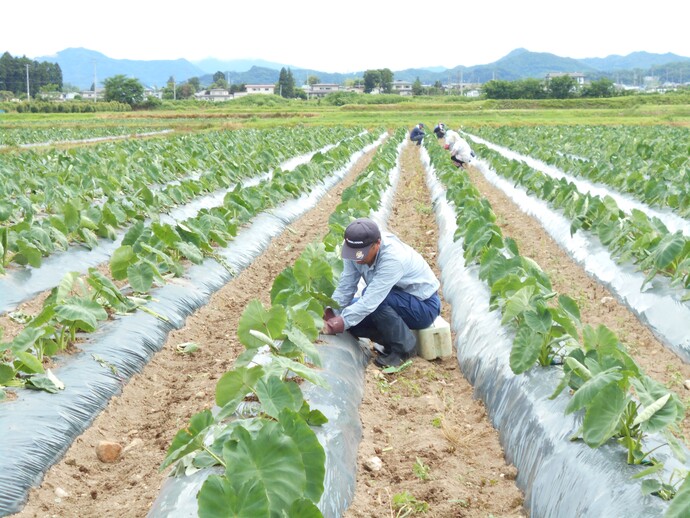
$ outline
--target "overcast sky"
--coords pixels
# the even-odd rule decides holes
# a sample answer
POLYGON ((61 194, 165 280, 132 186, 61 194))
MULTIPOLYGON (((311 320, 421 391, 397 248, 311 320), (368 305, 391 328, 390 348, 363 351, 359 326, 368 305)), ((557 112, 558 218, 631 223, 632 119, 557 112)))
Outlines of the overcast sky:
POLYGON ((658 0, 644 4, 637 1, 603 0, 579 0, 567 3, 543 0, 477 0, 473 2, 420 2, 380 0, 228 0, 178 3, 158 0, 121 0, 102 2, 80 0, 19 2, 5 1, 0 9, 0 54, 7 51, 13 56, 34 58, 53 54, 70 47, 81 47, 100 52, 111 58, 140 60, 184 58, 191 61, 212 57, 224 60, 252 58, 276 62, 296 68, 307 68, 327 72, 350 72, 382 68, 397 70, 437 66, 477 65, 493 62, 517 48, 575 58, 597 57, 641 51, 676 54, 690 58, 687 9, 677 0, 658 0))

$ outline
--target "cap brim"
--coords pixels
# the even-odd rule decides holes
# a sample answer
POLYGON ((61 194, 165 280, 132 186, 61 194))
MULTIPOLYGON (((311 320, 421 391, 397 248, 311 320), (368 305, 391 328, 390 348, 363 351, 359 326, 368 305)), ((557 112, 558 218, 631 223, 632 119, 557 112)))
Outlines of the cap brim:
POLYGON ((341 252, 341 257, 344 259, 359 261, 364 259, 367 256, 370 249, 373 244, 360 248, 355 248, 349 247, 344 241, 341 252))

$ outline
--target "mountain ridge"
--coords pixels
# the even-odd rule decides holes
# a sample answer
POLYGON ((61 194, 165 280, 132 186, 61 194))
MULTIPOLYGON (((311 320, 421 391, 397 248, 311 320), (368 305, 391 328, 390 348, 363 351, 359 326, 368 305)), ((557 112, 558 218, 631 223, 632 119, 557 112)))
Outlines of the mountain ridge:
MULTIPOLYGON (((364 70, 352 73, 330 73, 257 59, 222 60, 210 57, 192 62, 183 58, 172 60, 147 60, 113 59, 97 51, 81 48, 67 48, 52 55, 35 58, 36 61, 46 61, 59 64, 63 74, 63 82, 85 89, 92 88, 94 80, 100 85, 105 78, 120 74, 137 78, 147 87, 163 87, 171 77, 180 83, 197 76, 203 86, 210 85, 214 72, 223 72, 231 83, 261 84, 277 82, 280 68, 290 68, 297 85, 304 84, 310 75, 318 76, 321 82, 342 84, 346 79, 363 77, 364 70)), ((656 54, 639 51, 624 56, 612 55, 602 58, 575 59, 544 52, 533 52, 523 48, 518 48, 492 63, 468 67, 461 65, 448 69, 441 67, 412 68, 393 72, 396 80, 413 81, 417 79, 427 84, 453 82, 483 83, 491 79, 516 80, 532 77, 542 79, 547 73, 562 72, 579 72, 595 78, 632 69, 648 69, 678 62, 690 62, 690 58, 670 53, 656 54)))

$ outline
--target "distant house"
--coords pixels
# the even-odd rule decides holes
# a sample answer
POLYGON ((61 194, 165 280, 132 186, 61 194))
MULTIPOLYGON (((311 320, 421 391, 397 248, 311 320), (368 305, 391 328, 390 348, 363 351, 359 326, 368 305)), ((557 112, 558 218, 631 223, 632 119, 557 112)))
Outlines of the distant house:
POLYGON ((275 93, 275 84, 246 84, 246 94, 266 94, 271 95, 275 93))
POLYGON ((583 86, 585 83, 585 78, 584 74, 578 72, 574 72, 570 73, 566 72, 564 73, 546 73, 545 79, 547 82, 554 78, 561 77, 569 76, 575 80, 578 86, 583 86))
POLYGON ((324 97, 329 94, 340 91, 340 85, 336 84, 322 83, 316 83, 304 89, 307 94, 307 98, 320 98, 324 97))
POLYGON ((151 97, 159 99, 162 99, 163 95, 163 91, 162 89, 154 88, 145 88, 144 91, 144 98, 148 98, 151 97))
POLYGON ((79 92, 83 100, 93 100, 104 99, 105 95, 104 89, 96 89, 96 91, 92 90, 86 90, 79 92))
POLYGON ((475 98, 481 96, 481 84, 475 83, 463 82, 461 83, 450 83, 442 85, 442 88, 444 92, 450 95, 459 95, 467 97, 471 97, 475 98))
POLYGON ((217 88, 213 88, 208 90, 203 90, 195 94, 195 98, 198 100, 210 101, 213 102, 221 102, 233 99, 233 97, 227 89, 217 88))
POLYGON ((412 83, 407 81, 399 80, 394 80, 391 84, 391 89, 392 93, 396 93, 403 96, 407 96, 412 95, 412 83))

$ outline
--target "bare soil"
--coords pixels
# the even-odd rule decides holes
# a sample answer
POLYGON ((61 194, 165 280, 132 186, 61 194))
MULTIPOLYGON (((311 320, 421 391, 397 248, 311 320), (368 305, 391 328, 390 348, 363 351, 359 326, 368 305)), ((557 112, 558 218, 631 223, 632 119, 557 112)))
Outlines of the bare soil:
MULTIPOLYGON (((362 158, 343 182, 332 190, 319 204, 272 241, 265 253, 213 296, 210 303, 189 317, 184 327, 171 333, 163 348, 141 372, 132 379, 69 449, 62 460, 48 471, 40 486, 30 492, 27 504, 17 517, 145 517, 167 475, 157 470, 175 433, 197 412, 212 405, 216 380, 230 368, 243 347, 236 338, 237 323, 246 305, 255 297, 268 305, 272 280, 285 268, 292 265, 307 244, 321 240, 327 228, 327 219, 339 202, 342 190, 368 165, 373 152, 362 158), (102 440, 116 441, 129 449, 116 463, 104 464, 96 458, 95 447, 102 440), (175 346, 190 340, 202 345, 194 355, 179 355, 175 346)), ((506 463, 497 433, 492 427, 482 403, 473 397, 473 391, 453 357, 430 362, 416 357, 411 367, 396 375, 384 375, 372 363, 367 367, 365 393, 360 409, 363 435, 359 450, 356 494, 345 517, 399 517, 407 510, 428 509, 424 517, 526 517, 522 493, 515 483, 516 469, 506 463), (380 470, 369 470, 372 457, 381 459, 380 470), (406 499, 407 508, 395 503, 406 499)), ((574 297, 581 305, 584 322, 606 324, 631 346, 636 359, 648 373, 684 394, 683 381, 690 378, 690 369, 669 351, 625 308, 566 255, 531 217, 524 215, 508 199, 489 185, 476 171, 471 171, 474 183, 490 201, 505 235, 515 238, 523 254, 536 260, 551 277, 555 289, 574 297)), ((401 177, 388 228, 422 253, 437 273, 437 230, 416 146, 404 147, 401 177)), ((444 301, 441 314, 450 322, 450 307, 444 301)))
MULTIPOLYGON (((26 506, 16 517, 100 517, 104 516, 145 517, 167 475, 157 472, 172 438, 193 414, 212 405, 216 380, 233 365, 234 358, 243 350, 235 335, 241 313, 253 297, 269 304, 269 287, 280 272, 294 263, 306 244, 321 240, 327 229, 327 220, 339 201, 343 189, 369 164, 371 153, 358 162, 346 179, 284 234, 274 239, 265 253, 213 296, 209 304, 189 317, 184 327, 171 333, 165 345, 140 374, 136 375, 98 417, 90 428, 75 441, 62 460, 49 470, 39 488, 32 490, 26 506), (106 465, 96 458, 95 448, 101 440, 116 441, 128 449, 118 462, 106 465), (192 355, 176 354, 176 345, 189 341, 200 343, 200 352, 192 355)), ((472 388, 462 377, 454 358, 431 363, 416 357, 413 367, 400 375, 385 377, 371 364, 367 369, 367 393, 360 409, 364 435, 361 447, 356 497, 349 512, 353 516, 388 516, 392 511, 392 496, 408 491, 420 505, 426 501, 431 516, 524 516, 521 493, 514 483, 516 469, 506 465, 496 430, 492 428, 482 404, 472 397, 472 388), (376 474, 364 470, 363 461, 378 451, 385 467, 376 474)), ((402 175, 390 228, 417 248, 435 265, 437 232, 416 148, 406 147, 402 175)))

